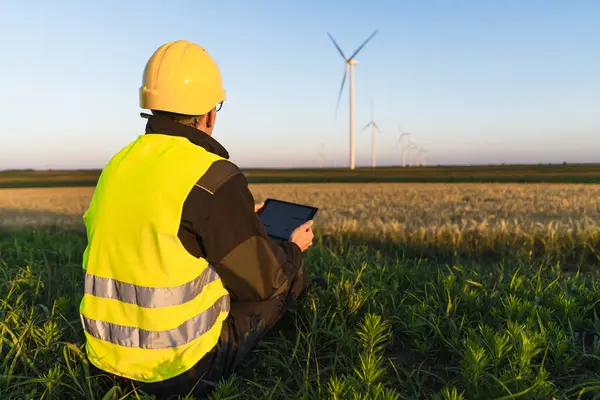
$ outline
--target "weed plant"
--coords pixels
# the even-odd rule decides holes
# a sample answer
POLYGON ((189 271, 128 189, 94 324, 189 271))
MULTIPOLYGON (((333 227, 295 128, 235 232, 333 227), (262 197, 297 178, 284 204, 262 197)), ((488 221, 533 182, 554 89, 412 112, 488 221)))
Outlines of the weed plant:
MULTIPOLYGON (((574 232, 552 236, 506 234, 487 237, 484 231, 436 237, 414 235, 383 240, 354 234, 319 235, 319 241, 305 256, 311 274, 328 277, 329 289, 315 289, 281 320, 232 377, 221 382, 210 395, 211 399, 432 399, 443 400, 476 399, 600 399, 600 275, 597 269, 599 253, 597 234, 574 232)), ((107 378, 91 378, 83 347, 83 336, 78 313, 82 290, 81 256, 87 240, 81 231, 29 227, 22 230, 0 230, 0 399, 99 399, 150 398, 131 387, 121 387, 107 378)))

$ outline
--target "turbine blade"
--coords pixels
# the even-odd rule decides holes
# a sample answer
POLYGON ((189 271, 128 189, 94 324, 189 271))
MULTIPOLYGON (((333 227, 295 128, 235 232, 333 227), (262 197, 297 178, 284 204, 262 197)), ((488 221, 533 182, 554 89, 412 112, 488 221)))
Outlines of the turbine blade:
POLYGON ((372 123, 368 123, 366 126, 365 125, 361 131, 362 132, 366 130, 371 124, 372 123))
POLYGON ((349 59, 350 60, 354 59, 354 58, 375 35, 378 31, 377 29, 376 31, 371 34, 352 55, 349 59))
POLYGON ((328 34, 333 43, 339 52, 342 57, 347 61, 349 61, 348 60, 344 54, 341 49, 336 42, 329 32, 328 33, 328 34))
POLYGON ((338 111, 342 93, 345 83, 347 75, 348 69, 348 64, 346 64, 346 65, 340 89, 338 96, 336 107, 336 116, 338 111))
POLYGON ((374 110, 373 99, 371 99, 371 119, 373 122, 374 118, 374 110))
POLYGON ((377 124, 375 122, 374 125, 376 129, 380 134, 381 132, 377 124))

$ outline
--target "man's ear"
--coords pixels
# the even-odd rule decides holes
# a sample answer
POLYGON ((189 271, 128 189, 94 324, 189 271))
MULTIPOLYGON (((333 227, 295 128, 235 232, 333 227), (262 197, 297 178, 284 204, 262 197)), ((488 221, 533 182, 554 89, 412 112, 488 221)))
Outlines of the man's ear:
POLYGON ((208 128, 212 128, 214 126, 216 118, 216 110, 214 107, 206 116, 206 125, 208 128))

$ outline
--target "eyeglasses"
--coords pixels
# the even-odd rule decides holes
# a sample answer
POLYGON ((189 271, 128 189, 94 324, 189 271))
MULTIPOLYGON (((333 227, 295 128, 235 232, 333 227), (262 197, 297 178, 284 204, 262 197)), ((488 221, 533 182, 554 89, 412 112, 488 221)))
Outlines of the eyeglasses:
POLYGON ((223 101, 219 103, 218 103, 215 108, 217 113, 219 110, 220 112, 221 107, 222 109, 223 101))

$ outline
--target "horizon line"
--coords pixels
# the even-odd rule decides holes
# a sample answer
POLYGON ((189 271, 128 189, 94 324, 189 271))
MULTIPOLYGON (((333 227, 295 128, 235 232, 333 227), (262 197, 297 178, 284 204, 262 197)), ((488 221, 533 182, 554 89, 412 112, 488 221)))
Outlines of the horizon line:
MULTIPOLYGON (((433 163, 421 166, 417 165, 402 167, 402 165, 386 165, 373 167, 371 166, 356 166, 356 169, 382 169, 399 168, 403 169, 420 168, 462 167, 499 166, 497 167, 518 166, 539 166, 548 165, 552 166, 581 165, 600 165, 600 161, 596 162, 568 162, 543 162, 521 163, 474 163, 462 164, 458 163, 446 164, 439 164, 433 163)), ((105 167, 96 167, 94 168, 16 168, 0 169, 0 173, 13 172, 47 172, 51 171, 58 172, 91 171, 100 171, 105 167)), ((338 170, 351 170, 349 166, 329 166, 321 167, 317 165, 316 166, 296 167, 239 167, 243 170, 312 170, 316 169, 321 170, 333 169, 338 170)))

